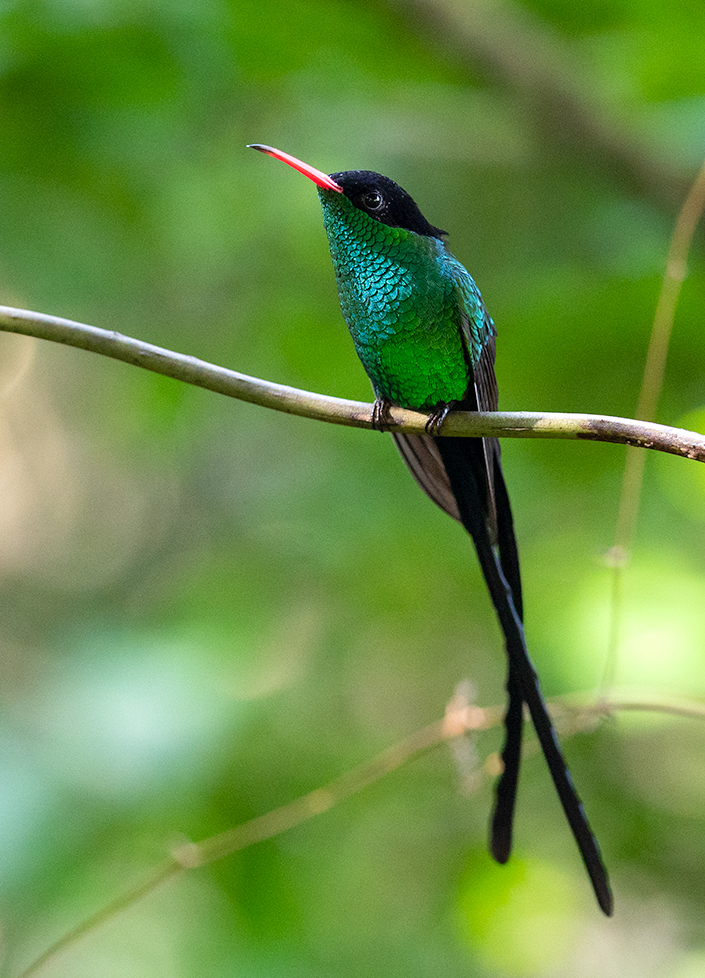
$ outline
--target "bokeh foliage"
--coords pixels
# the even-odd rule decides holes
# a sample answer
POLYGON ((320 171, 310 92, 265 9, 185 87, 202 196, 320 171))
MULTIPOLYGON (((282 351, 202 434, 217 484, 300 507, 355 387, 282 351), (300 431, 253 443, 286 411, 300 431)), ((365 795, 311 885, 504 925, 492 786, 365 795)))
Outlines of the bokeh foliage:
MULTIPOLYGON (((408 188, 474 274, 499 327, 498 373, 503 407, 632 415, 671 228, 687 186, 705 152, 705 76, 700 5, 686 0, 488 3, 225 0, 5 0, 0 13, 0 300, 122 331, 274 380, 366 400, 370 391, 341 319, 316 197, 308 181, 243 147, 249 141, 271 142, 328 171, 360 167, 383 171, 408 188)), ((73 350, 2 335, 0 441, 0 918, 9 975, 80 919, 132 884, 179 837, 202 838, 267 811, 317 786, 441 715, 458 681, 470 677, 481 703, 501 703, 504 666, 500 638, 468 539, 416 489, 386 438, 265 412, 73 350)), ((693 721, 629 716, 567 741, 567 753, 614 878, 617 917, 601 921, 542 761, 531 753, 522 778, 514 862, 494 868, 483 851, 492 780, 481 777, 469 797, 452 751, 439 749, 314 821, 157 892, 47 967, 46 975, 160 976, 589 976, 688 978, 705 966, 705 729, 693 721)), ((624 450, 604 445, 507 441, 504 456, 523 558, 529 641, 548 695, 595 689, 605 667, 609 579, 602 557, 612 541, 624 450)), ((650 458, 642 512, 626 589, 617 682, 652 694, 705 695, 705 482, 693 462, 650 458)), ((705 279, 700 235, 679 306, 659 420, 703 429, 705 279)), ((480 764, 500 743, 494 731, 474 744, 480 764)))

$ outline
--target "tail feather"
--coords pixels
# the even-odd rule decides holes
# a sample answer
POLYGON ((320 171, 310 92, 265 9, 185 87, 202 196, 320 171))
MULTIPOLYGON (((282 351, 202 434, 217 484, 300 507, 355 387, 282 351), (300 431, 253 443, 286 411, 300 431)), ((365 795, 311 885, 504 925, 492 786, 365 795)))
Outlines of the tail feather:
MULTIPOLYGON (((522 594, 518 552, 513 529, 512 513, 500 463, 500 449, 497 439, 482 439, 482 457, 474 448, 467 451, 477 484, 482 486, 482 507, 490 541, 498 544, 502 569, 511 589, 515 608, 522 617, 522 594)), ((497 861, 504 863, 509 859, 512 845, 512 829, 518 783, 523 733, 523 701, 521 685, 509 658, 507 683, 508 707, 504 717, 505 739, 502 752, 503 772, 497 781, 495 807, 491 821, 490 850, 497 861)), ((437 505, 456 520, 462 522, 460 513, 439 448, 439 439, 427 436, 392 433, 394 441, 417 483, 437 505)), ((489 407, 497 407, 494 400, 489 407)))
POLYGON ((521 614, 521 593, 516 550, 507 493, 498 463, 494 472, 499 514, 499 554, 492 544, 485 514, 483 468, 485 463, 482 445, 477 439, 438 438, 437 445, 456 500, 463 525, 472 537, 486 582, 505 637, 509 666, 508 680, 509 706, 505 722, 506 736, 503 756, 505 771, 498 785, 492 836, 492 852, 500 862, 507 860, 511 846, 511 828, 520 760, 522 699, 526 703, 561 803, 591 880, 599 905, 605 914, 611 915, 613 903, 607 872, 603 864, 598 844, 591 830, 562 753, 526 647, 521 614), (516 591, 519 607, 515 604, 512 583, 516 591))
MULTIPOLYGON (((520 679, 512 657, 508 655, 508 671, 506 685, 508 704, 504 719, 505 734, 502 755, 503 770, 497 781, 495 793, 495 805, 490 827, 490 849, 497 862, 504 863, 510 858, 512 844, 512 833, 520 766, 523 735, 524 703, 520 679)), ((500 462, 499 443, 492 439, 492 464, 494 472, 493 481, 498 543, 501 567, 510 589, 514 607, 519 617, 523 622, 523 602, 518 550, 514 533, 512 512, 500 462)), ((470 454, 474 456, 474 450, 470 449, 470 454)), ((463 450, 468 453, 467 445, 463 450)))
POLYGON ((520 679, 510 657, 508 665, 508 674, 506 686, 508 697, 508 704, 504 719, 505 735, 502 757, 503 770, 497 781, 495 792, 495 806, 491 821, 490 836, 490 851, 497 862, 506 864, 511 853, 512 845, 512 832, 520 766, 524 716, 523 711, 524 703, 520 679))

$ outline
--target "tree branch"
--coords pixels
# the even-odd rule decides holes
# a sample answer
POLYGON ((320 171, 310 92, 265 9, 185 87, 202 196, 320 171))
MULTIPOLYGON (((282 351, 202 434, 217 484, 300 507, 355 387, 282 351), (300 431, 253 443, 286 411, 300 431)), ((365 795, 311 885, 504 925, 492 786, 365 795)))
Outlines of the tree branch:
MULTIPOLYGON (((321 395, 255 378, 115 332, 53 316, 0 305, 0 330, 32 336, 90 351, 231 397, 287 413, 332 423, 371 429, 372 404, 321 395)), ((533 412, 490 413, 452 412, 444 422, 442 434, 456 436, 524 437, 603 441, 652 449, 705 462, 705 436, 668 426, 608 416, 533 412)), ((424 434, 427 416, 400 408, 392 408, 390 429, 398 432, 424 434)))

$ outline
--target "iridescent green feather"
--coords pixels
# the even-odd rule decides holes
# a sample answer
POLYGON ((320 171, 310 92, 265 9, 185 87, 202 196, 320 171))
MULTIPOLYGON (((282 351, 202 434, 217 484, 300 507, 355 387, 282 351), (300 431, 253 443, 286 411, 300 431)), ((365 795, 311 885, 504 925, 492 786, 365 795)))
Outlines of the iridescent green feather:
POLYGON ((334 266, 343 314, 358 353, 377 395, 397 405, 427 412, 444 403, 463 399, 484 346, 495 330, 472 277, 437 238, 382 224, 354 206, 344 195, 319 188, 324 220, 334 266))

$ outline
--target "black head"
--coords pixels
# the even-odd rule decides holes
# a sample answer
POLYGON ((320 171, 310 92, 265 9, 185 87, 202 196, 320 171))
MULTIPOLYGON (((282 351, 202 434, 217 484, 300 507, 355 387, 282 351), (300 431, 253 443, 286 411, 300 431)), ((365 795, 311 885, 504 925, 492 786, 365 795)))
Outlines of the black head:
POLYGON ((391 179, 372 171, 360 170, 331 173, 331 177, 342 190, 345 196, 359 209, 378 221, 391 227, 400 227, 423 235, 440 238, 448 232, 433 226, 424 218, 412 197, 391 179))

